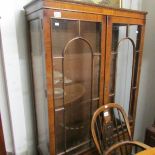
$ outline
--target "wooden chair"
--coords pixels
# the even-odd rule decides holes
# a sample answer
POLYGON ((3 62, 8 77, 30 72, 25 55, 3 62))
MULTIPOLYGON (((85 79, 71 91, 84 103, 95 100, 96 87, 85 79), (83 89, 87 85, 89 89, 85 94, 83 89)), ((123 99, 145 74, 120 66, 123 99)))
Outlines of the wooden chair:
POLYGON ((129 155, 131 151, 127 145, 136 145, 144 149, 149 148, 149 146, 146 146, 146 145, 139 142, 132 141, 132 137, 129 123, 128 118, 123 108, 119 105, 115 103, 110 103, 105 105, 104 105, 98 109, 96 111, 93 116, 91 124, 91 128, 93 139, 99 153, 100 154, 107 154, 113 150, 117 151, 116 150, 116 148, 119 148, 119 153, 123 155, 126 153, 126 155, 129 155))

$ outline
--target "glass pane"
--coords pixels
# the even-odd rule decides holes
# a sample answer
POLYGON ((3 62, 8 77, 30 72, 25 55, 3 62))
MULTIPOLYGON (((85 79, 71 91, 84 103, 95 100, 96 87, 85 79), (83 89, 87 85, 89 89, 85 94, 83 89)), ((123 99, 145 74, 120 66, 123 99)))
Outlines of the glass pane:
POLYGON ((110 82, 109 86, 110 90, 109 99, 110 102, 116 102, 120 104, 125 110, 127 114, 132 115, 131 111, 133 104, 132 104, 134 101, 137 77, 138 62, 139 54, 140 37, 140 26, 134 25, 117 24, 113 24, 112 35, 112 42, 111 63, 110 82))
POLYGON ((97 24, 94 22, 95 23, 91 22, 89 22, 83 21, 80 23, 81 27, 81 31, 80 29, 81 33, 81 36, 88 40, 90 43, 93 49, 93 52, 97 53, 95 52, 100 53, 101 51, 101 45, 100 47, 101 41, 100 43, 101 39, 101 35, 100 31, 101 33, 101 28, 100 24, 97 24), (91 27, 90 24, 90 23, 91 23, 91 27))
POLYGON ((57 154, 68 152, 68 154, 75 154, 81 151, 90 147, 91 138, 90 131, 90 127, 91 119, 93 112, 97 109, 98 105, 99 97, 99 87, 101 47, 100 41, 101 35, 101 23, 72 20, 52 19, 52 43, 54 74, 54 96, 56 116, 55 118, 56 128, 56 150, 57 154), (63 51, 65 47, 66 51, 63 51))
POLYGON ((87 43, 86 43, 82 40, 75 40, 70 46, 66 52, 65 54, 64 63, 64 73, 65 77, 72 80, 72 83, 69 85, 64 87, 64 90, 65 94, 64 98, 66 113, 66 123, 67 127, 71 128, 73 130, 66 130, 67 145, 67 149, 69 148, 77 145, 84 141, 88 140, 89 136, 88 135, 89 133, 90 115, 91 112, 90 109, 91 104, 90 101, 92 98, 91 94, 92 88, 91 89, 92 77, 92 53, 87 43))
POLYGON ((57 138, 56 138, 56 142, 57 150, 59 150, 59 152, 64 152, 65 148, 65 144, 64 146, 65 142, 64 134, 65 136, 64 129, 64 122, 63 124, 64 120, 64 116, 63 118, 64 114, 64 110, 59 110, 61 111, 56 111, 55 114, 55 120, 58 122, 55 123, 56 133, 56 137, 59 137, 57 138))
POLYGON ((100 63, 101 59, 99 56, 95 56, 94 59, 93 70, 94 68, 93 73, 93 98, 95 98, 99 97, 99 87, 100 73, 100 65, 101 61, 100 63))
POLYGON ((115 102, 116 102, 122 105, 126 112, 127 114, 129 109, 130 96, 131 80, 132 76, 132 72, 133 54, 133 49, 131 42, 127 40, 125 40, 121 42, 118 48, 117 62, 116 65, 117 69, 116 74, 115 93, 115 102))
POLYGON ((55 108, 58 109, 62 107, 63 105, 63 91, 62 93, 63 87, 63 81, 62 66, 62 59, 53 59, 53 64, 54 72, 53 70, 54 82, 54 88, 55 104, 55 108))
POLYGON ((32 62, 33 72, 33 76, 34 86, 35 92, 34 90, 35 95, 36 113, 37 120, 38 138, 38 147, 42 154, 48 154, 49 135, 47 134, 49 133, 48 128, 48 114, 47 99, 45 93, 45 84, 46 80, 45 75, 45 64, 44 60, 45 60, 43 52, 41 36, 41 24, 39 19, 35 19, 37 20, 32 20, 30 23, 30 27, 31 45, 32 62))
POLYGON ((66 20, 54 19, 52 21, 52 28, 53 26, 52 33, 52 51, 54 56, 62 56, 62 51, 67 42, 78 35, 78 26, 77 22, 79 21, 70 20, 66 20))

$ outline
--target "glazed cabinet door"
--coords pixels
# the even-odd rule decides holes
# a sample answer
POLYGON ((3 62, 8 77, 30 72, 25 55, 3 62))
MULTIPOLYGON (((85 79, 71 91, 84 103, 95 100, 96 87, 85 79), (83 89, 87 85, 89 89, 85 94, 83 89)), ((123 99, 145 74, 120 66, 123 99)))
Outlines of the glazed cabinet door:
POLYGON ((105 18, 101 16, 97 15, 93 15, 70 12, 54 11, 52 16, 50 20, 51 28, 51 37, 53 70, 54 110, 54 118, 55 124, 54 128, 55 134, 54 136, 55 140, 55 148, 56 154, 74 154, 82 152, 92 147, 92 141, 90 128, 91 120, 92 116, 94 112, 99 106, 99 102, 101 103, 103 99, 104 64, 105 34, 105 18), (61 18, 56 16, 61 14, 61 18))
POLYGON ((140 73, 140 69, 142 56, 143 41, 144 29, 144 21, 142 20, 126 18, 113 17, 109 17, 107 22, 107 26, 106 55, 106 60, 105 83, 105 88, 104 103, 115 102, 121 105, 125 110, 128 115, 128 116, 133 124, 134 124, 136 109, 138 90, 140 73))

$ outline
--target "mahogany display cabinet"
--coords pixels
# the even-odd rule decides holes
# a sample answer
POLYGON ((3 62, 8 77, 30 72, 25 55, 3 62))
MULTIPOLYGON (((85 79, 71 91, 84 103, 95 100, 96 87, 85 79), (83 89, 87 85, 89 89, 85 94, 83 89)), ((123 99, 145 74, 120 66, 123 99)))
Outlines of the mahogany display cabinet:
MULTIPOLYGON (((130 120, 132 131, 134 131, 139 83, 143 49, 144 35, 146 12, 135 11, 131 10, 111 8, 92 5, 57 1, 38 1, 30 2, 25 8, 30 36, 30 57, 32 69, 35 103, 35 108, 38 136, 38 148, 44 140, 40 136, 46 132, 48 141, 45 145, 48 149, 51 155, 58 154, 82 154, 94 146, 91 135, 90 126, 92 115, 97 108, 103 104, 114 102, 121 104, 126 111, 130 120)), ((44 149, 40 146, 39 151, 44 153, 44 149)))

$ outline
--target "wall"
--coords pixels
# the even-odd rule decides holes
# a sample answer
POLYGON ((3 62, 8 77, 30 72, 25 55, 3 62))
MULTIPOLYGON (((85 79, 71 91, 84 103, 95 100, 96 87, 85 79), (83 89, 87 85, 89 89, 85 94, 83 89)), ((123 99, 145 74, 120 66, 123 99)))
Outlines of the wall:
POLYGON ((143 0, 122 0, 123 2, 123 8, 132 9, 137 10, 141 10, 142 3, 141 5, 142 1, 143 0))
POLYGON ((155 60, 154 62, 155 56, 155 42, 154 44, 155 37, 155 33, 154 29, 155 25, 155 16, 154 11, 155 1, 149 0, 143 0, 142 3, 142 9, 148 12, 146 24, 145 40, 144 47, 144 52, 143 57, 142 68, 140 84, 140 88, 138 102, 137 112, 136 123, 135 134, 135 138, 143 141, 144 138, 145 128, 151 126, 155 118, 155 72, 155 60))
POLYGON ((17 0, 18 1, 15 6, 15 17, 16 29, 16 33, 18 48, 19 59, 20 69, 20 76, 22 80, 21 83, 22 88, 23 102, 25 117, 26 134, 27 150, 27 154, 31 154, 34 155, 36 152, 36 148, 35 143, 36 145, 36 138, 35 140, 36 135, 35 130, 34 116, 33 114, 34 104, 32 98, 32 90, 31 83, 29 65, 28 50, 27 33, 28 35, 27 29, 27 25, 25 16, 25 12, 23 8, 24 5, 28 4, 28 3, 33 0, 21 0, 23 1, 17 0))
POLYGON ((3 131, 5 138, 5 145, 7 146, 7 150, 8 152, 12 152, 14 151, 13 144, 13 135, 12 130, 7 130, 12 128, 11 123, 11 119, 9 107, 8 100, 7 86, 5 82, 4 83, 5 79, 4 62, 2 58, 3 58, 2 51, 2 43, 0 38, 0 85, 1 83, 0 88, 0 112, 2 116, 3 130, 3 131))
MULTIPOLYGON (((2 64, 0 70, 0 81, 3 85, 0 85, 0 108, 2 115, 2 120, 4 131, 5 140, 6 148, 8 152, 13 152, 16 154, 30 154, 35 155, 35 134, 33 128, 34 128, 33 115, 32 111, 33 109, 33 105, 31 97, 31 92, 28 63, 26 35, 26 25, 24 13, 23 6, 31 0, 19 1, 21 0, 16 0, 14 1, 10 1, 8 6, 8 1, 3 1, 0 6, 1 26, 2 43, 3 45, 4 68, 2 69, 2 64), (5 68, 5 74, 4 74, 3 70, 5 68)), ((1 60, 2 60, 2 54, 0 56, 1 60)))

